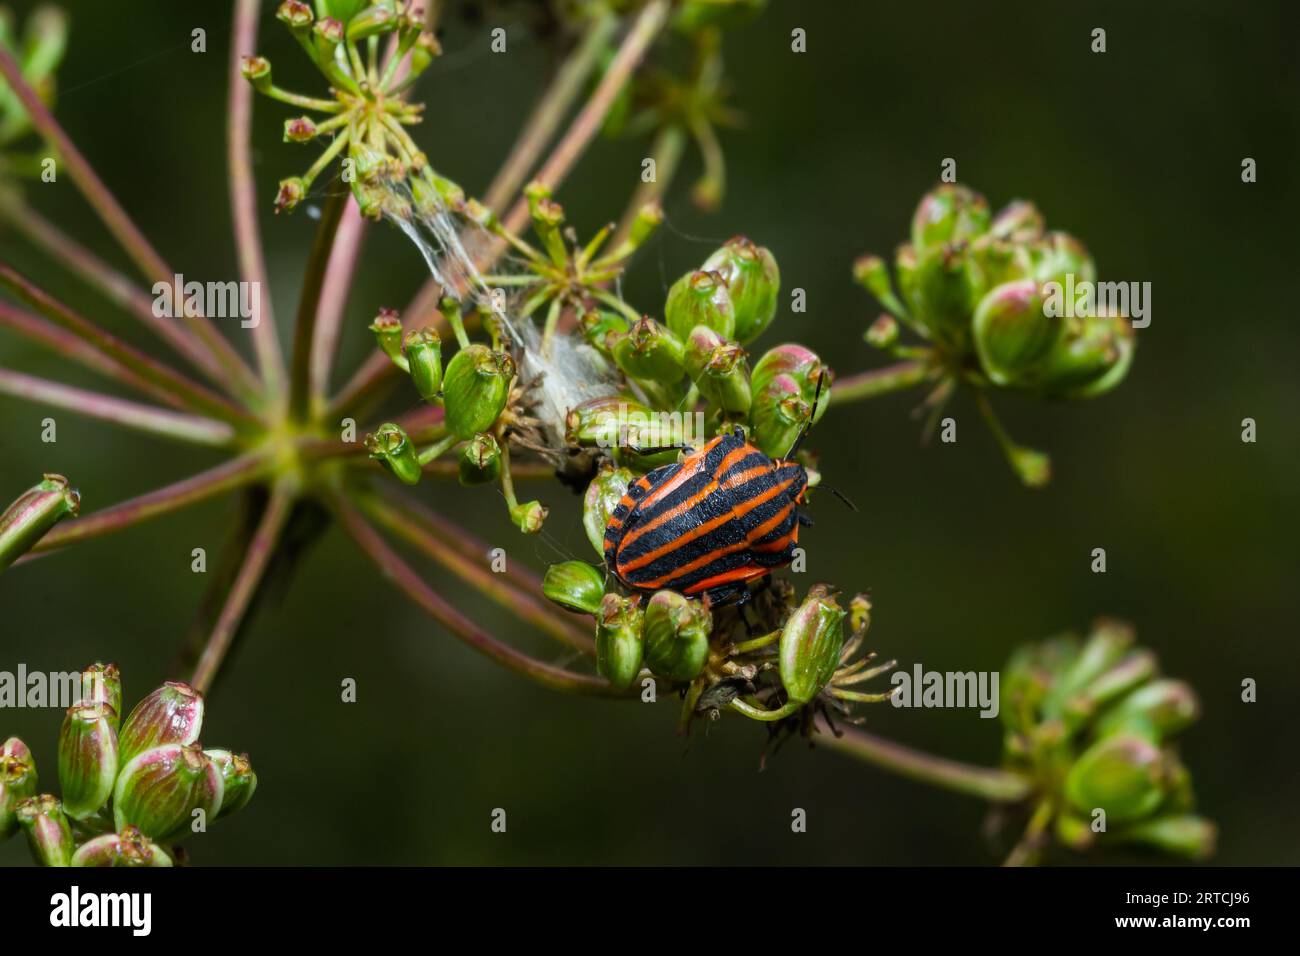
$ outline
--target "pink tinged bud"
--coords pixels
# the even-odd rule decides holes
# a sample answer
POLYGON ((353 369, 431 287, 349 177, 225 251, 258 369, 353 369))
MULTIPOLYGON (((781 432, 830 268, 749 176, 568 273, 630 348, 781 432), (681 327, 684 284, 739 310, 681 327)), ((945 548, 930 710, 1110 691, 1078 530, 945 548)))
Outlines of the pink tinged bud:
POLYGON ((1014 385, 1031 372, 1047 355, 1061 335, 1063 320, 1059 317, 1049 316, 1039 295, 1037 283, 1030 278, 998 285, 983 297, 974 314, 972 325, 976 349, 985 372, 995 385, 1014 385))
POLYGON ((80 820, 93 816, 103 807, 111 795, 118 770, 118 742, 115 726, 118 718, 107 704, 82 702, 69 708, 60 732, 58 750, 58 771, 65 812, 73 819, 80 820))
POLYGON ((763 355, 755 366, 751 378, 751 387, 755 393, 761 391, 778 375, 789 375, 798 385, 802 396, 810 405, 816 396, 817 401, 814 422, 818 421, 828 406, 831 389, 831 372, 815 353, 801 345, 788 343, 774 347, 763 355))
POLYGON ((748 343, 759 336, 771 322, 776 314, 780 283, 779 269, 773 255, 767 248, 759 246, 743 236, 736 236, 707 259, 702 268, 707 271, 714 271, 721 275, 727 286, 735 313, 735 337, 742 344, 748 343))
POLYGON ((275 212, 290 211, 296 207, 307 195, 307 185, 304 179, 300 177, 290 177, 280 182, 275 202, 275 212))
POLYGON ((345 27, 339 20, 332 17, 326 17, 316 22, 314 29, 317 39, 317 46, 332 54, 334 47, 342 43, 345 37, 345 27))
POLYGON ((781 458, 788 454, 795 441, 808 422, 812 406, 803 396, 800 386, 791 375, 781 374, 772 379, 753 396, 751 439, 757 447, 770 457, 781 458))
POLYGON ((241 72, 245 79, 249 81, 258 92, 267 93, 272 87, 272 68, 268 60, 259 56, 244 56, 241 60, 241 72))
POLYGON ((120 673, 116 663, 96 663, 82 671, 82 680, 81 701, 85 703, 106 703, 112 711, 111 718, 114 731, 119 729, 122 701, 122 689, 120 673))
POLYGON ((17 830, 18 822, 15 813, 18 804, 36 794, 38 783, 38 777, 35 762, 30 751, 21 739, 15 737, 7 739, 0 748, 0 841, 7 839, 17 830))
POLYGON ((941 184, 923 197, 913 216, 911 240, 914 247, 920 252, 947 243, 973 239, 988 231, 990 224, 989 207, 984 197, 964 186, 956 184, 941 184))
POLYGON ((257 777, 246 754, 234 754, 226 750, 215 749, 206 751, 207 755, 217 767, 221 775, 223 784, 223 796, 217 819, 222 819, 244 808, 252 798, 257 786, 257 777))
POLYGON ((51 867, 65 867, 70 865, 74 847, 74 840, 68 820, 58 799, 49 793, 24 800, 16 808, 17 821, 26 833, 33 856, 40 865, 51 867))
POLYGON ((172 867, 173 862, 168 854, 160 847, 151 841, 135 826, 126 826, 121 833, 110 833, 91 839, 80 847, 72 856, 71 866, 78 867, 172 867))
POLYGON ((204 698, 199 692, 186 683, 168 681, 139 702, 123 724, 119 737, 119 763, 124 766, 141 752, 161 744, 190 744, 199 739, 204 715, 204 698))
POLYGON ((284 0, 277 9, 276 15, 278 19, 292 29, 296 30, 310 26, 314 19, 310 6, 300 0, 284 0))
POLYGON ((1021 200, 1014 200, 1001 210, 993 220, 990 227, 990 232, 994 237, 1018 243, 1031 242, 1041 238, 1044 227, 1044 219, 1041 213, 1032 202, 1021 200))
POLYGON ((171 743, 156 746, 138 755, 123 767, 113 794, 114 822, 119 832, 129 825, 137 826, 144 834, 161 843, 178 841, 191 833, 196 810, 202 810, 208 824, 216 819, 224 797, 224 783, 221 770, 203 751, 200 745, 171 743))
POLYGON ((317 128, 315 124, 310 118, 304 116, 285 120, 283 137, 285 142, 302 143, 308 143, 317 136, 317 128))
POLYGON ((590 483, 584 496, 583 509, 583 526, 589 541, 597 554, 603 556, 604 552, 603 541, 610 516, 625 493, 628 486, 635 476, 629 469, 605 466, 590 483))
POLYGON ((78 514, 81 496, 69 486, 68 478, 57 474, 46 474, 40 482, 28 490, 0 514, 0 571, 33 547, 60 519, 78 514))
POLYGON ((715 271, 697 271, 682 276, 670 289, 665 304, 665 316, 669 329, 680 339, 685 340, 696 326, 702 325, 711 329, 724 339, 733 339, 736 329, 736 320, 733 302, 723 276, 715 271))
POLYGON ((597 624, 596 632, 597 670, 616 689, 625 689, 631 685, 639 673, 643 655, 643 613, 639 607, 640 597, 624 597, 611 593, 604 596, 596 616, 597 624))
POLYGON ((836 603, 829 588, 824 585, 816 585, 810 590, 807 598, 785 623, 780 640, 780 673, 782 682, 791 701, 804 705, 814 699, 831 679, 839 663, 844 643, 843 621, 849 614, 836 603))

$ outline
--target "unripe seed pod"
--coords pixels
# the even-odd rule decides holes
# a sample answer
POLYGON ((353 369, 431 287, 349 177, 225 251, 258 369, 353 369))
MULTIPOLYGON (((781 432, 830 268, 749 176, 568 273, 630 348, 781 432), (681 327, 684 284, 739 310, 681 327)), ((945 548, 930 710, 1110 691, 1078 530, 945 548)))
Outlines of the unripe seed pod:
POLYGON ((60 474, 44 474, 41 481, 29 489, 0 514, 0 571, 6 567, 36 544, 58 521, 68 516, 74 516, 79 512, 80 496, 69 484, 68 479, 60 474))
POLYGON ((718 273, 726 283, 733 307, 735 324, 735 337, 742 345, 760 336, 775 317, 780 287, 780 273, 775 258, 767 248, 759 246, 743 236, 736 236, 707 258, 701 269, 718 273))
POLYGON ((119 766, 123 766, 143 751, 161 744, 192 744, 200 737, 204 715, 204 699, 201 693, 186 683, 168 681, 140 701, 123 723, 118 738, 118 754, 119 766))
POLYGON ((922 316, 931 333, 950 343, 962 343, 968 331, 972 313, 983 291, 984 282, 977 263, 965 245, 960 243, 933 247, 921 255, 916 271, 917 292, 922 316))
POLYGON ((472 438, 463 448, 459 457, 458 470, 459 481, 464 486, 474 486, 493 483, 500 477, 502 465, 502 454, 500 446, 494 437, 487 433, 480 433, 472 438))
POLYGON ((804 399, 800 386, 791 375, 780 374, 770 380, 754 397, 752 412, 752 439, 755 445, 769 457, 780 458, 789 453, 794 443, 807 424, 811 410, 810 403, 804 399))
POLYGON ((1193 689, 1183 681, 1171 679, 1160 679, 1135 689, 1104 714, 1097 724, 1096 734, 1101 737, 1123 732, 1138 733, 1157 743, 1169 738, 1193 723, 1199 715, 1199 702, 1193 689))
POLYGON ((1118 824, 1142 819, 1154 812, 1166 796, 1167 765, 1165 756, 1160 749, 1148 741, 1133 735, 1120 735, 1103 739, 1094 744, 1078 758, 1066 777, 1065 794, 1075 810, 1086 815, 1098 807, 1106 811, 1108 824, 1118 824))
POLYGON ((613 342, 613 356, 621 369, 632 378, 670 384, 680 381, 684 372, 685 356, 683 343, 664 327, 649 317, 643 317, 613 342))
POLYGON ((941 184, 923 197, 914 214, 911 230, 911 244, 920 253, 947 243, 973 239, 988 231, 990 224, 990 210, 984 197, 959 184, 941 184))
POLYGON ((448 364, 443 384, 443 389, 447 426, 459 438, 468 440, 478 433, 489 431, 504 409, 509 396, 510 385, 515 373, 514 361, 504 351, 494 351, 481 344, 473 344, 458 351, 448 364))
POLYGON ((440 45, 434 35, 428 32, 421 32, 410 54, 409 66, 410 76, 417 77, 423 73, 442 52, 440 45))
POLYGON ((402 323, 397 311, 389 308, 381 308, 379 312, 368 327, 374 335, 378 346, 391 360, 400 365, 402 364, 402 323))
POLYGON ((1205 859, 1213 855, 1217 841, 1217 828, 1213 822, 1202 817, 1188 814, 1159 817, 1139 822, 1123 830, 1119 837, 1126 843, 1138 843, 1192 859, 1205 859))
POLYGON ((565 441, 570 445, 596 445, 602 447, 611 447, 626 443, 631 432, 641 433, 651 429, 656 419, 651 409, 636 400, 622 396, 602 396, 574 406, 566 415, 565 441))
POLYGON ((1033 261, 1033 276, 1040 284, 1040 288, 1047 283, 1057 283, 1063 288, 1068 284, 1078 287, 1083 282, 1094 282, 1096 278, 1095 264, 1086 247, 1076 238, 1064 232, 1055 231, 1049 233, 1031 247, 1031 257, 1033 261), (1067 283, 1067 276, 1073 276, 1072 283, 1067 283))
POLYGON ((257 786, 257 777, 246 754, 234 754, 227 750, 216 749, 204 751, 219 772, 222 780, 222 800, 215 818, 222 819, 242 809, 250 802, 257 786))
POLYGON ((567 561, 550 565, 545 574, 542 585, 543 593, 548 599, 568 610, 583 613, 594 614, 600 609, 604 593, 604 579, 600 571, 588 563, 580 561, 567 561))
POLYGON ((895 253, 894 269, 899 290, 903 300, 910 311, 910 322, 921 334, 928 334, 927 328, 919 315, 921 307, 917 278, 918 260, 916 250, 909 244, 903 244, 898 247, 895 253))
POLYGON ((685 340, 685 363, 687 372, 693 382, 698 382, 716 350, 726 345, 726 340, 714 330, 703 324, 692 328, 685 340))
POLYGON ((208 822, 214 821, 223 801, 224 784, 221 771, 198 744, 167 743, 149 749, 137 755, 124 765, 116 783, 113 796, 114 822, 119 833, 128 825, 137 826, 145 835, 160 843, 177 841, 190 833, 194 810, 202 809, 208 822))
POLYGON ((397 26, 397 15, 395 9, 382 3, 377 3, 360 11, 347 21, 346 36, 349 41, 355 42, 395 30, 397 26))
POLYGON ((48 867, 70 867, 75 844, 70 825, 58 798, 49 793, 25 799, 17 805, 15 812, 18 823, 26 833, 33 856, 40 865, 48 867))
POLYGON ((607 358, 613 358, 613 346, 618 340, 618 336, 624 335, 629 329, 628 319, 621 314, 610 310, 593 310, 583 314, 580 325, 584 337, 589 344, 607 358))
POLYGON ((997 286, 982 298, 975 312, 972 325, 975 346, 983 369, 993 383, 1004 386, 1015 384, 1032 371, 1047 355, 1062 334, 1063 319, 1046 315, 1034 279, 1024 279, 997 286))
POLYGON ((597 671, 616 689, 625 689, 631 685, 639 673, 643 654, 643 613, 639 607, 639 597, 626 598, 612 593, 605 595, 596 615, 597 624, 596 633, 597 671))
POLYGON ((728 415, 748 415, 752 402, 752 396, 746 354, 740 346, 727 344, 716 347, 702 369, 702 373, 696 382, 701 392, 728 415))
POLYGON ((1055 397, 1072 398, 1087 398, 1101 395, 1118 385, 1126 375, 1133 359, 1135 339, 1130 323, 1125 319, 1117 317, 1099 317, 1067 322, 1065 333, 1045 360, 1039 376, 1044 393, 1055 397))
POLYGON ((120 671, 115 663, 95 663, 82 671, 81 680, 81 700, 86 703, 104 703, 112 710, 109 715, 114 731, 119 730, 122 701, 122 689, 120 671))
POLYGON ((724 339, 733 339, 736 327, 734 307, 723 277, 718 272, 699 271, 682 276, 670 289, 665 304, 665 317, 670 330, 684 342, 696 326, 707 326, 724 339))
POLYGON ((77 820, 86 819, 99 811, 111 796, 118 769, 118 741, 115 726, 118 719, 108 704, 83 701, 68 709, 60 733, 58 747, 58 771, 64 808, 68 816, 77 820))
POLYGON ((17 830, 18 824, 15 812, 18 804, 35 795, 38 787, 38 777, 35 763, 30 751, 21 739, 11 736, 0 748, 0 842, 6 840, 17 830))
POLYGON ((323 61, 331 60, 334 55, 334 51, 344 40, 346 36, 345 20, 331 16, 318 19, 313 27, 313 43, 323 61))
POLYGON ((410 331, 406 334, 403 346, 403 353, 407 360, 409 373, 418 393, 427 401, 431 401, 439 395, 442 386, 443 374, 440 337, 436 330, 430 327, 410 331))
POLYGON ((310 117, 304 116, 284 120, 283 137, 284 142, 301 144, 311 142, 317 135, 317 127, 310 117))
POLYGON ((891 349, 897 344, 900 334, 898 323, 892 315, 882 314, 870 325, 864 335, 864 340, 873 347, 879 349, 891 349))
POLYGON ((524 534, 536 534, 540 531, 549 512, 548 508, 544 506, 538 501, 534 500, 529 502, 517 504, 509 509, 511 520, 524 534))
POLYGON ((307 182, 301 177, 293 176, 280 181, 275 202, 275 212, 292 211, 307 195, 307 182))
POLYGON ((272 85, 272 68, 268 60, 259 56, 242 56, 241 61, 241 72, 244 78, 260 93, 265 93, 269 91, 272 85))
POLYGON ((597 553, 603 557, 604 551, 603 542, 610 515, 616 507, 635 476, 629 469, 612 467, 605 465, 590 483, 584 495, 583 508, 583 526, 589 541, 597 553))
POLYGON ((414 485, 420 480, 422 469, 415 447, 403 429, 394 423, 384 423, 373 433, 366 436, 365 444, 371 458, 378 461, 397 478, 405 484, 414 485))
POLYGON ((712 622, 711 613, 702 602, 690 599, 674 591, 659 591, 651 597, 645 610, 643 626, 645 663, 658 678, 673 681, 692 681, 702 673, 708 657, 712 622))
POLYGON ((638 211, 629 230, 626 245, 629 254, 642 246, 662 223, 663 217, 662 207, 658 201, 653 201, 642 206, 638 211))
POLYGON ((318 17, 331 17, 343 24, 350 22, 352 18, 369 5, 368 0, 316 0, 318 17))
POLYGON ((751 379, 751 387, 756 394, 761 391, 777 376, 783 374, 790 376, 799 386, 801 394, 810 405, 816 395, 817 403, 813 421, 818 422, 828 406, 831 392, 831 373, 814 352, 799 344, 787 343, 775 347, 763 355, 755 366, 751 379))
POLYGON ((884 262, 878 255, 868 254, 860 257, 853 263, 853 274, 855 281, 873 295, 882 305, 892 293, 888 270, 884 262))
POLYGON ((1021 200, 1013 200, 996 215, 991 223, 989 231, 992 236, 1016 243, 1034 242, 1041 238, 1044 228, 1044 217, 1032 202, 1021 200))
POLYGON ((173 862, 168 854, 160 847, 148 839, 136 826, 126 826, 121 833, 105 833, 86 842, 72 856, 71 865, 75 867, 172 867, 173 862))
POLYGON ((831 589, 824 585, 814 585, 805 600, 788 619, 783 629, 779 646, 779 669, 782 683, 790 699, 802 705, 811 702, 829 682, 837 669, 844 642, 843 623, 848 614, 834 599, 831 589))
POLYGON ((276 18, 293 30, 309 27, 314 20, 314 16, 309 5, 301 0, 285 0, 277 7, 276 18))
POLYGON ((1051 698, 1044 704, 1046 716, 1051 717, 1059 716, 1065 704, 1102 674, 1121 660, 1136 640, 1132 626, 1118 620, 1104 619, 1097 622, 1081 649, 1061 662, 1060 670, 1053 673, 1051 698))

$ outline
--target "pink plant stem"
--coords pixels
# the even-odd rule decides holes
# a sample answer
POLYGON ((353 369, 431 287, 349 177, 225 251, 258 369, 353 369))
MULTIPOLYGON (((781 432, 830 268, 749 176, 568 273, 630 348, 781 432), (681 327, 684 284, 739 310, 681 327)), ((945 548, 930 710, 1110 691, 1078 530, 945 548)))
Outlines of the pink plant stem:
POLYGON ((466 530, 425 509, 418 509, 405 502, 393 503, 368 492, 357 501, 367 515, 381 526, 409 543, 491 599, 553 638, 589 656, 594 656, 594 641, 587 631, 577 626, 575 618, 555 609, 542 597, 539 586, 513 570, 514 562, 510 562, 511 573, 497 574, 488 569, 489 548, 466 530))
POLYGON ((925 753, 853 728, 839 728, 833 732, 823 717, 818 717, 816 724, 819 734, 815 739, 817 745, 831 749, 906 777, 953 791, 979 797, 993 802, 1014 803, 1022 801, 1030 795, 1032 788, 1029 779, 1015 773, 970 765, 925 753))
MULTIPOLYGON (((126 213, 24 78, 18 65, 7 50, 0 48, 0 71, 23 105, 34 127, 56 151, 60 164, 66 167, 73 180, 113 235, 148 280, 172 283, 174 273, 126 213)), ((240 387, 244 394, 257 394, 257 382, 248 366, 208 320, 201 316, 188 316, 184 321, 202 344, 197 346, 191 342, 185 346, 186 353, 213 381, 230 382, 240 387)))
POLYGON ((190 683, 203 694, 208 693, 226 655, 283 531, 294 502, 294 494, 285 487, 277 487, 273 491, 244 557, 221 612, 198 661, 190 683))
POLYGON ((929 372, 928 364, 919 360, 910 360, 882 368, 845 377, 834 382, 830 398, 831 405, 866 399, 914 387, 924 381, 929 372))
POLYGON ((161 409, 5 369, 0 367, 0 394, 5 394, 162 436, 209 446, 223 447, 234 443, 236 431, 227 423, 161 409))
POLYGON ((348 298, 363 247, 367 224, 354 198, 350 197, 339 224, 323 281, 310 362, 310 400, 314 409, 319 409, 326 397, 334 358, 338 350, 348 298))
POLYGON ((33 549, 33 553, 48 551, 77 542, 106 535, 253 483, 264 477, 271 470, 271 463, 263 454, 254 452, 231 460, 204 472, 57 527, 33 549))
POLYGON ((343 211, 351 198, 350 191, 336 180, 326 201, 305 270, 295 322, 289 384, 289 414, 294 420, 303 420, 308 411, 309 366, 320 310, 322 290, 343 211))
POLYGON ((550 689, 593 696, 627 696, 613 688, 602 678, 575 673, 535 659, 503 643, 485 631, 429 587, 384 540, 344 496, 336 494, 331 499, 340 523, 388 580, 454 635, 493 661, 550 689))
POLYGON ((261 0, 235 0, 230 53, 227 146, 232 213, 236 246, 242 279, 260 289, 253 339, 260 372, 268 394, 277 396, 281 392, 284 369, 272 306, 270 290, 258 221, 256 189, 251 160, 252 85, 241 76, 240 61, 242 56, 255 54, 261 0))
POLYGON ((251 414, 106 332, 58 301, 15 271, 6 263, 0 261, 0 285, 8 289, 47 318, 80 338, 141 377, 185 400, 190 407, 226 421, 252 423, 257 421, 251 414))

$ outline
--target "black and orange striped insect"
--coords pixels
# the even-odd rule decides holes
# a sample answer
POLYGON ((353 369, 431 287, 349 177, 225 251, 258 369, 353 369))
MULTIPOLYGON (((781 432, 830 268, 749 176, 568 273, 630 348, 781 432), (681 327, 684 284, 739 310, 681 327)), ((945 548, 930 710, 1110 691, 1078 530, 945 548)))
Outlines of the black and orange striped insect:
POLYGON ((632 482, 609 518, 604 539, 606 566, 628 589, 646 592, 668 589, 691 596, 704 595, 714 604, 743 603, 749 596, 748 584, 793 561, 800 526, 812 523, 800 510, 809 484, 806 468, 789 458, 773 460, 747 441, 740 427, 714 439, 679 462, 659 467, 632 482))

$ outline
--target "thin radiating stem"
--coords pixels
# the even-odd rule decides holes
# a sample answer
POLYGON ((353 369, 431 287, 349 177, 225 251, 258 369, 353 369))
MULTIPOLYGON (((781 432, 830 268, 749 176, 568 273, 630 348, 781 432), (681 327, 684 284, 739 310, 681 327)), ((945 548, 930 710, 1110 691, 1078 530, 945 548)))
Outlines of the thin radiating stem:
POLYGON ((271 470, 271 462, 265 455, 255 452, 234 459, 191 477, 80 518, 73 522, 56 528, 33 549, 33 553, 45 552, 81 541, 102 536, 186 507, 258 481, 271 470))
POLYGON ((845 377, 835 382, 831 392, 830 401, 832 405, 861 400, 911 388, 923 382, 929 373, 929 366, 924 361, 910 360, 883 368, 845 377))
POLYGON ((283 531, 296 497, 288 487, 277 486, 273 491, 252 538, 225 603, 196 666, 190 683, 203 694, 208 692, 229 649, 283 531))
POLYGON ((36 402, 165 437, 209 446, 224 447, 231 445, 235 439, 235 430, 227 423, 157 408, 6 369, 0 367, 0 393, 36 402))
POLYGON ((661 199, 674 177, 684 151, 687 138, 684 130, 678 123, 669 123, 658 132, 652 145, 651 154, 655 162, 655 177, 653 181, 640 183, 631 198, 620 221, 616 232, 610 241, 608 248, 617 249, 626 239, 639 212, 646 204, 661 199))
MULTIPOLYGON (((17 63, 7 50, 0 48, 0 71, 24 107, 36 131, 56 150, 61 165, 67 169, 74 182, 112 234, 148 280, 172 283, 174 273, 123 209, 24 78, 17 63)), ((231 383, 239 394, 257 396, 258 383, 251 370, 229 343, 204 316, 187 316, 185 320, 192 333, 203 343, 206 353, 195 351, 210 378, 231 383)))
POLYGON ((594 642, 587 629, 579 627, 574 616, 556 609, 540 595, 540 586, 529 587, 525 594, 525 579, 492 572, 487 566, 489 549, 466 530, 429 511, 391 502, 373 493, 365 493, 357 500, 363 511, 381 526, 405 540, 441 565, 520 618, 565 644, 590 656, 594 654, 594 642))
POLYGON ((317 320, 319 316, 322 289, 338 229, 345 207, 351 199, 351 192, 335 181, 325 204, 304 274, 295 323, 289 387, 289 412, 292 418, 301 420, 307 412, 310 363, 317 320))
POLYGON ((627 696, 622 692, 614 689, 603 678, 571 672, 531 657, 503 643, 485 631, 429 587, 383 539, 348 500, 339 493, 330 498, 341 524, 387 579, 454 635, 495 662, 549 689, 594 696, 627 696))
POLYGON ((834 732, 820 716, 817 721, 819 734, 815 739, 818 744, 906 777, 953 791, 983 798, 994 802, 1013 803, 1022 801, 1030 794, 1032 787, 1028 778, 1006 771, 970 765, 922 752, 854 728, 840 728, 834 732))
POLYGON ((310 399, 313 411, 318 411, 326 396, 334 357, 339 346, 345 309, 364 241, 367 224, 354 198, 349 198, 336 234, 322 285, 309 371, 310 399))
POLYGON ((259 290, 253 336, 259 371, 269 395, 277 395, 282 387, 284 368, 273 312, 267 272, 258 222, 256 189, 251 162, 251 127, 254 89, 243 77, 240 66, 241 56, 254 54, 257 41, 260 0, 235 0, 229 63, 229 102, 227 118, 227 152, 234 234, 242 279, 259 290))

